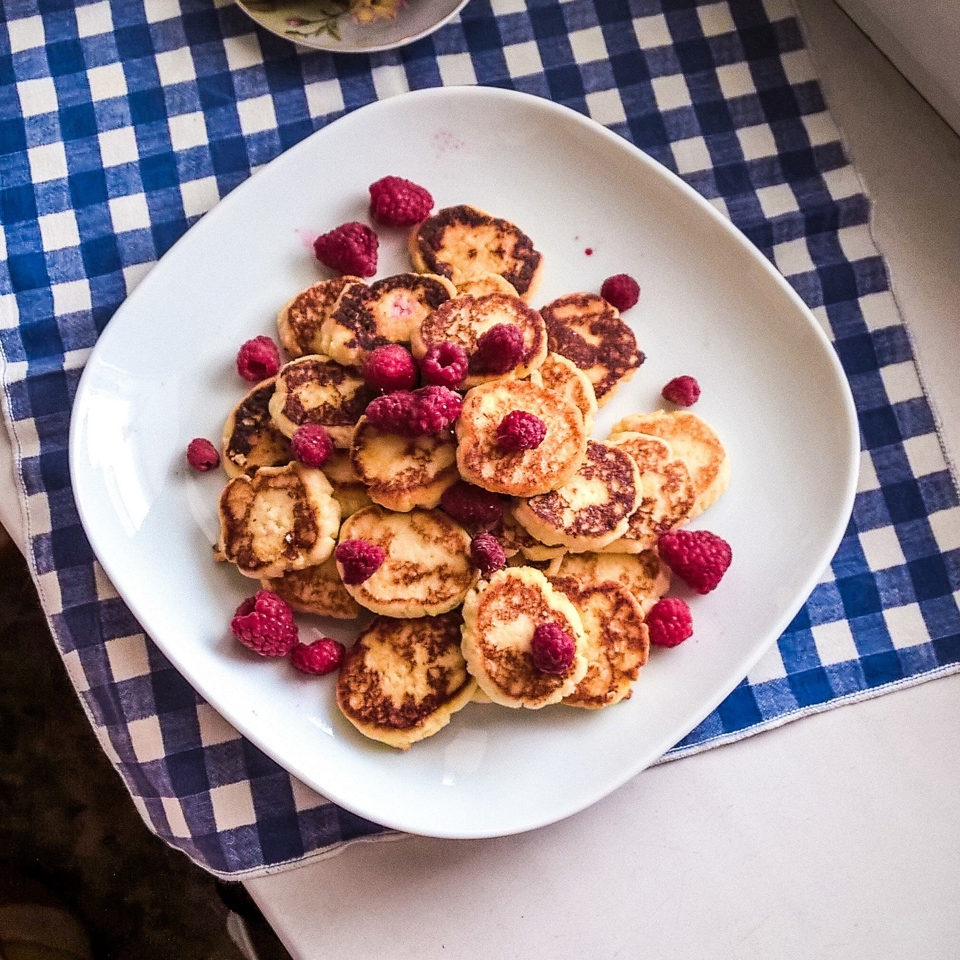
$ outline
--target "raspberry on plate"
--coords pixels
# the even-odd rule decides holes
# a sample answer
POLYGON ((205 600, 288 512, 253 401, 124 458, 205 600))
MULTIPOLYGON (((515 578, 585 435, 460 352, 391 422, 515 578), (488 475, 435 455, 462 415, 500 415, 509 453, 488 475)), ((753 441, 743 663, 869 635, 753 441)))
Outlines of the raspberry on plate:
POLYGON ((618 274, 607 278, 602 284, 600 293, 602 297, 619 311, 622 312, 632 307, 638 302, 640 294, 640 287, 636 280, 626 274, 618 274))
POLYGON ((186 455, 187 462, 193 469, 202 472, 206 472, 216 468, 220 463, 220 456, 215 446, 205 438, 195 438, 188 443, 186 455))
POLYGON ((313 247, 316 258, 324 265, 342 274, 363 277, 372 277, 377 271, 378 245, 378 237, 368 225, 353 221, 341 225, 331 231, 316 238, 313 247))
POLYGON ((489 533, 481 533, 471 541, 470 552, 471 560, 484 576, 506 567, 506 556, 503 548, 497 539, 489 533))
POLYGON ((645 618, 651 644, 663 647, 675 647, 693 635, 692 616, 688 605, 681 598, 663 597, 651 608, 645 618))
POLYGON ((280 367, 280 359, 279 350, 275 342, 267 336, 258 336, 247 341, 241 346, 237 356, 237 369, 240 376, 250 382, 260 382, 276 375, 280 367))
POLYGON ((326 637, 322 637, 309 644, 298 643, 293 649, 291 659, 293 666, 302 672, 313 675, 326 675, 338 669, 344 659, 346 648, 342 643, 326 637))
POLYGON ((498 426, 496 431, 497 445, 499 449, 505 452, 517 452, 537 448, 543 441, 546 435, 546 425, 543 420, 526 411, 515 410, 505 416, 498 426))
POLYGON ((374 400, 367 406, 365 413, 371 424, 381 430, 401 436, 412 437, 436 434, 450 426, 459 417, 462 407, 462 396, 442 386, 427 386, 414 391, 396 391, 374 400))
POLYGON ((576 645, 574 639, 556 623, 543 623, 536 628, 530 642, 530 652, 534 665, 540 672, 555 675, 562 675, 572 666, 576 652, 576 645))
POLYGON ((389 226, 412 226, 427 218, 430 214, 434 203, 433 197, 426 189, 407 179, 397 176, 386 176, 370 185, 369 189, 371 200, 370 209, 371 215, 376 222, 389 226))
POLYGON ((323 466, 329 457, 333 449, 333 443, 329 435, 321 424, 305 423, 297 428, 291 439, 291 451, 295 459, 307 466, 318 468, 323 466))
POLYGON ((661 394, 664 399, 679 406, 688 407, 692 405, 700 398, 700 388, 696 379, 691 376, 684 375, 671 379, 663 388, 661 394))
POLYGON ((506 374, 522 361, 524 350, 523 333, 515 324, 501 323, 492 327, 477 339, 475 351, 469 361, 470 372, 476 374, 506 374))
POLYGON ((675 530, 660 536, 658 543, 659 554, 666 564, 697 593, 707 594, 717 587, 733 559, 731 547, 722 537, 705 530, 675 530))
POLYGON ((416 386, 418 378, 417 366, 410 352, 400 344, 388 344, 374 349, 363 367, 363 377, 368 386, 386 393, 401 390, 411 390, 416 386))
POLYGON ((381 546, 365 540, 343 540, 335 549, 335 559, 341 567, 341 578, 346 585, 357 585, 369 579, 379 568, 386 558, 386 553, 381 546))
POLYGON ((426 354, 418 361, 424 384, 443 386, 451 389, 457 389, 462 383, 467 374, 469 365, 467 352, 463 346, 451 341, 429 345, 426 354))
POLYGON ((441 507, 451 517, 470 531, 484 532, 494 528, 503 518, 503 505, 498 495, 466 481, 458 480, 444 491, 441 497, 441 507))
POLYGON ((271 591, 259 590, 255 595, 244 600, 237 608, 230 624, 231 631, 240 642, 261 656, 280 657, 287 655, 298 641, 298 631, 291 609, 283 599, 271 591))

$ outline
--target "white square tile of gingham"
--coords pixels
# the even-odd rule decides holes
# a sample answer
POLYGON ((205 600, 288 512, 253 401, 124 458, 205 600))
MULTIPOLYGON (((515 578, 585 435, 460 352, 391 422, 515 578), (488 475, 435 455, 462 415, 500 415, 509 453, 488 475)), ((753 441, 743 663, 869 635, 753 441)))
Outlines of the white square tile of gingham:
POLYGON ((884 620, 890 635, 893 646, 897 649, 904 649, 926 643, 930 640, 930 635, 918 603, 912 603, 903 606, 887 608, 883 612, 884 620))
POLYGON ((212 788, 209 792, 216 830, 220 832, 254 824, 257 820, 249 781, 241 781, 212 788))
POLYGON ((838 620, 814 626, 811 629, 819 661, 823 666, 858 660, 859 655, 849 623, 845 620, 838 620))

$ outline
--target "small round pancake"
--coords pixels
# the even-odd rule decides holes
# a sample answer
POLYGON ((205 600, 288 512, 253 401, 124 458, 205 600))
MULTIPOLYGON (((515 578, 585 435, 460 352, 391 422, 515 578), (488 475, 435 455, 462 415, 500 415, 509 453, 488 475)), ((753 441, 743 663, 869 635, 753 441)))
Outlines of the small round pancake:
POLYGON ((346 366, 362 366, 375 348, 393 343, 408 343, 413 333, 436 308, 456 295, 456 289, 446 277, 426 274, 406 273, 382 279, 370 285, 358 284, 346 288, 323 326, 323 340, 328 356, 346 366))
POLYGON ((274 393, 269 405, 271 415, 278 428, 284 435, 291 437, 299 426, 310 423, 324 426, 336 446, 349 449, 355 425, 376 393, 364 381, 359 373, 321 355, 308 355, 289 362, 280 368, 274 393))
POLYGON ((585 585, 573 577, 551 578, 551 584, 567 596, 580 614, 587 640, 588 670, 572 694, 563 699, 565 704, 590 709, 599 709, 630 698, 633 684, 647 660, 649 651, 649 633, 640 604, 621 584, 610 581, 585 585))
POLYGON ((469 372, 462 386, 468 389, 482 383, 507 377, 518 378, 526 377, 543 362, 547 353, 547 339, 546 328, 540 314, 515 295, 496 293, 478 298, 461 295, 439 306, 436 311, 424 320, 420 328, 413 333, 411 344, 413 354, 418 360, 425 355, 430 346, 452 341, 463 346, 469 357, 475 353, 478 339, 495 325, 506 324, 517 327, 522 334, 524 347, 520 362, 511 370, 501 374, 469 372))
POLYGON ((409 250, 415 271, 444 275, 457 286, 491 272, 503 276, 526 301, 531 298, 539 282, 543 261, 542 255, 534 249, 532 240, 514 224, 467 205, 459 205, 441 209, 412 230, 409 241, 409 250))
POLYGON ((216 550, 219 558, 234 563, 243 575, 259 579, 277 577, 289 570, 296 570, 321 563, 331 555, 340 523, 340 509, 327 479, 320 470, 294 462, 281 467, 263 467, 250 477, 244 474, 230 480, 222 492, 219 500, 220 534, 216 550))
POLYGON ((576 473, 561 486, 552 491, 519 501, 514 512, 515 519, 535 538, 546 545, 561 545, 574 552, 597 550, 620 537, 628 528, 630 516, 634 513, 641 499, 640 476, 637 465, 629 455, 614 445, 589 439, 584 461, 576 473))
POLYGON ((274 392, 276 378, 271 378, 256 385, 236 405, 226 419, 222 433, 222 463, 227 476, 232 478, 244 473, 251 474, 262 466, 282 466, 291 460, 290 441, 275 425, 269 413, 269 402, 274 392))
POLYGON ((458 442, 457 461, 461 476, 468 481, 493 492, 525 497, 547 492, 560 486, 576 473, 584 459, 589 434, 579 409, 570 401, 528 381, 520 380, 500 380, 478 386, 467 392, 456 428, 458 442), (540 418, 546 425, 546 436, 536 449, 505 453, 497 445, 497 428, 505 416, 514 411, 526 411, 540 418))
POLYGON ((538 369, 531 374, 531 381, 539 383, 552 393, 566 396, 582 411, 586 425, 591 429, 598 407, 593 385, 585 373, 578 368, 572 361, 560 354, 550 352, 538 369))
POLYGON ((367 493, 373 502, 394 511, 407 512, 417 507, 432 509, 439 505, 443 492, 459 479, 456 463, 456 442, 452 430, 411 438, 403 437, 380 430, 373 426, 366 417, 362 417, 357 426, 351 448, 351 460, 357 475, 367 487, 367 493))
POLYGON ((660 559, 656 551, 650 550, 637 554, 569 553, 564 556, 552 577, 573 577, 582 585, 600 585, 607 581, 613 581, 622 585, 639 603, 645 615, 657 600, 667 592, 670 586, 670 570, 660 559))
POLYGON ((363 284, 362 278, 345 275, 317 282, 298 294, 285 304, 278 313, 277 322, 280 341, 291 358, 326 352, 322 334, 323 325, 333 311, 344 289, 351 284, 363 284))
POLYGON ((373 503, 367 492, 366 486, 358 476, 353 466, 349 450, 334 448, 322 468, 333 489, 333 495, 341 507, 341 517, 345 518, 373 503))
POLYGON ((360 605, 375 613, 406 619, 446 613, 461 604, 466 593, 476 582, 478 574, 469 557, 470 538, 466 530, 440 510, 415 509, 407 513, 396 513, 374 505, 359 511, 342 522, 340 541, 359 539, 379 545, 387 553, 384 562, 371 577, 357 585, 346 584, 346 589, 360 605))
POLYGON ((587 375, 593 385, 598 406, 602 407, 611 399, 616 388, 631 378, 645 358, 637 346, 636 338, 631 328, 621 319, 618 311, 603 298, 591 293, 574 293, 558 298, 540 309, 547 327, 549 350, 565 356, 587 375))
POLYGON ((730 463, 726 450, 713 428, 697 414, 683 410, 670 411, 661 410, 650 413, 630 415, 617 422, 610 434, 633 432, 655 436, 668 442, 674 455, 686 464, 694 486, 696 499, 687 516, 691 520, 717 501, 727 488, 730 474, 730 463))
POLYGON ((495 273, 478 274, 456 286, 458 296, 468 295, 477 298, 495 293, 517 296, 517 292, 511 283, 503 277, 495 273))
POLYGON ((480 583, 467 595, 463 609, 463 653, 469 671, 476 679, 481 690, 494 702, 508 707, 537 709, 558 702, 573 692, 587 670, 586 640, 579 614, 563 593, 554 589, 542 573, 528 566, 504 568, 480 583), (545 674, 535 667, 530 652, 530 644, 535 628, 546 623, 555 623, 573 638, 576 644, 576 653, 570 668, 562 675, 545 674))
POLYGON ((565 546, 544 544, 527 531, 516 519, 515 514, 517 503, 512 503, 504 509, 502 521, 495 530, 491 531, 500 542, 508 559, 520 553, 525 560, 540 562, 549 561, 563 556, 568 550, 565 546))
POLYGON ((477 689, 475 680, 468 674, 460 648, 461 618, 457 612, 441 616, 402 620, 381 616, 374 619, 361 633, 346 655, 338 677, 336 689, 337 703, 347 720, 363 735, 402 750, 436 733, 448 724, 452 715, 468 703, 477 689))
POLYGON ((695 500, 693 483, 685 462, 674 456, 668 443, 656 437, 632 432, 614 433, 607 441, 632 457, 639 467, 642 498, 639 507, 630 518, 628 528, 621 537, 602 548, 603 552, 635 553, 654 548, 660 535, 686 522, 695 500))
POLYGON ((341 580, 334 558, 330 556, 324 563, 288 572, 277 578, 266 578, 261 581, 263 588, 278 594, 293 610, 338 619, 354 619, 361 614, 361 608, 346 590, 341 580))

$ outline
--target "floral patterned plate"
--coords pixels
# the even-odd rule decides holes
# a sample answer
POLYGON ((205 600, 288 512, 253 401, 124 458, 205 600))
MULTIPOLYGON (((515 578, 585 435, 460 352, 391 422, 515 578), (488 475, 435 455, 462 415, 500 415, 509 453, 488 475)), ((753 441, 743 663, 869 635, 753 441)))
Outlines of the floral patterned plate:
POLYGON ((237 5, 264 29, 301 45, 332 52, 369 53, 391 49, 411 43, 433 32, 453 17, 468 0, 317 0, 298 2, 283 2, 279 0, 237 0, 237 5))

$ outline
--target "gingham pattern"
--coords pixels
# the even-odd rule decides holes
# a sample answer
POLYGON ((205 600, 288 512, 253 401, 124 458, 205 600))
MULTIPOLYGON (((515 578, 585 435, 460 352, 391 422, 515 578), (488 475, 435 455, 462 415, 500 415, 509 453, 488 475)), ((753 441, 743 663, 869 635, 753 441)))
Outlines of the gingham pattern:
POLYGON ((791 281, 833 337, 852 386, 861 419, 864 454, 854 516, 833 565, 779 643, 719 709, 667 756, 677 756, 768 728, 796 716, 959 669, 960 512, 957 495, 883 266, 869 234, 867 202, 825 107, 793 10, 784 0, 696 3, 686 0, 471 0, 458 19, 405 50, 369 57, 310 53, 258 30, 235 6, 173 0, 83 4, 12 0, 0 38, 0 211, 3 226, 0 313, 6 419, 13 436, 29 523, 30 559, 57 642, 94 727, 149 826, 211 871, 240 878, 323 853, 380 829, 336 808, 299 784, 242 738, 201 700, 144 635, 98 568, 79 524, 67 473, 67 430, 71 400, 87 353, 119 304, 161 254, 206 210, 259 166, 346 110, 416 87, 475 83, 511 87, 562 102, 610 127, 677 172, 734 221, 791 281))

